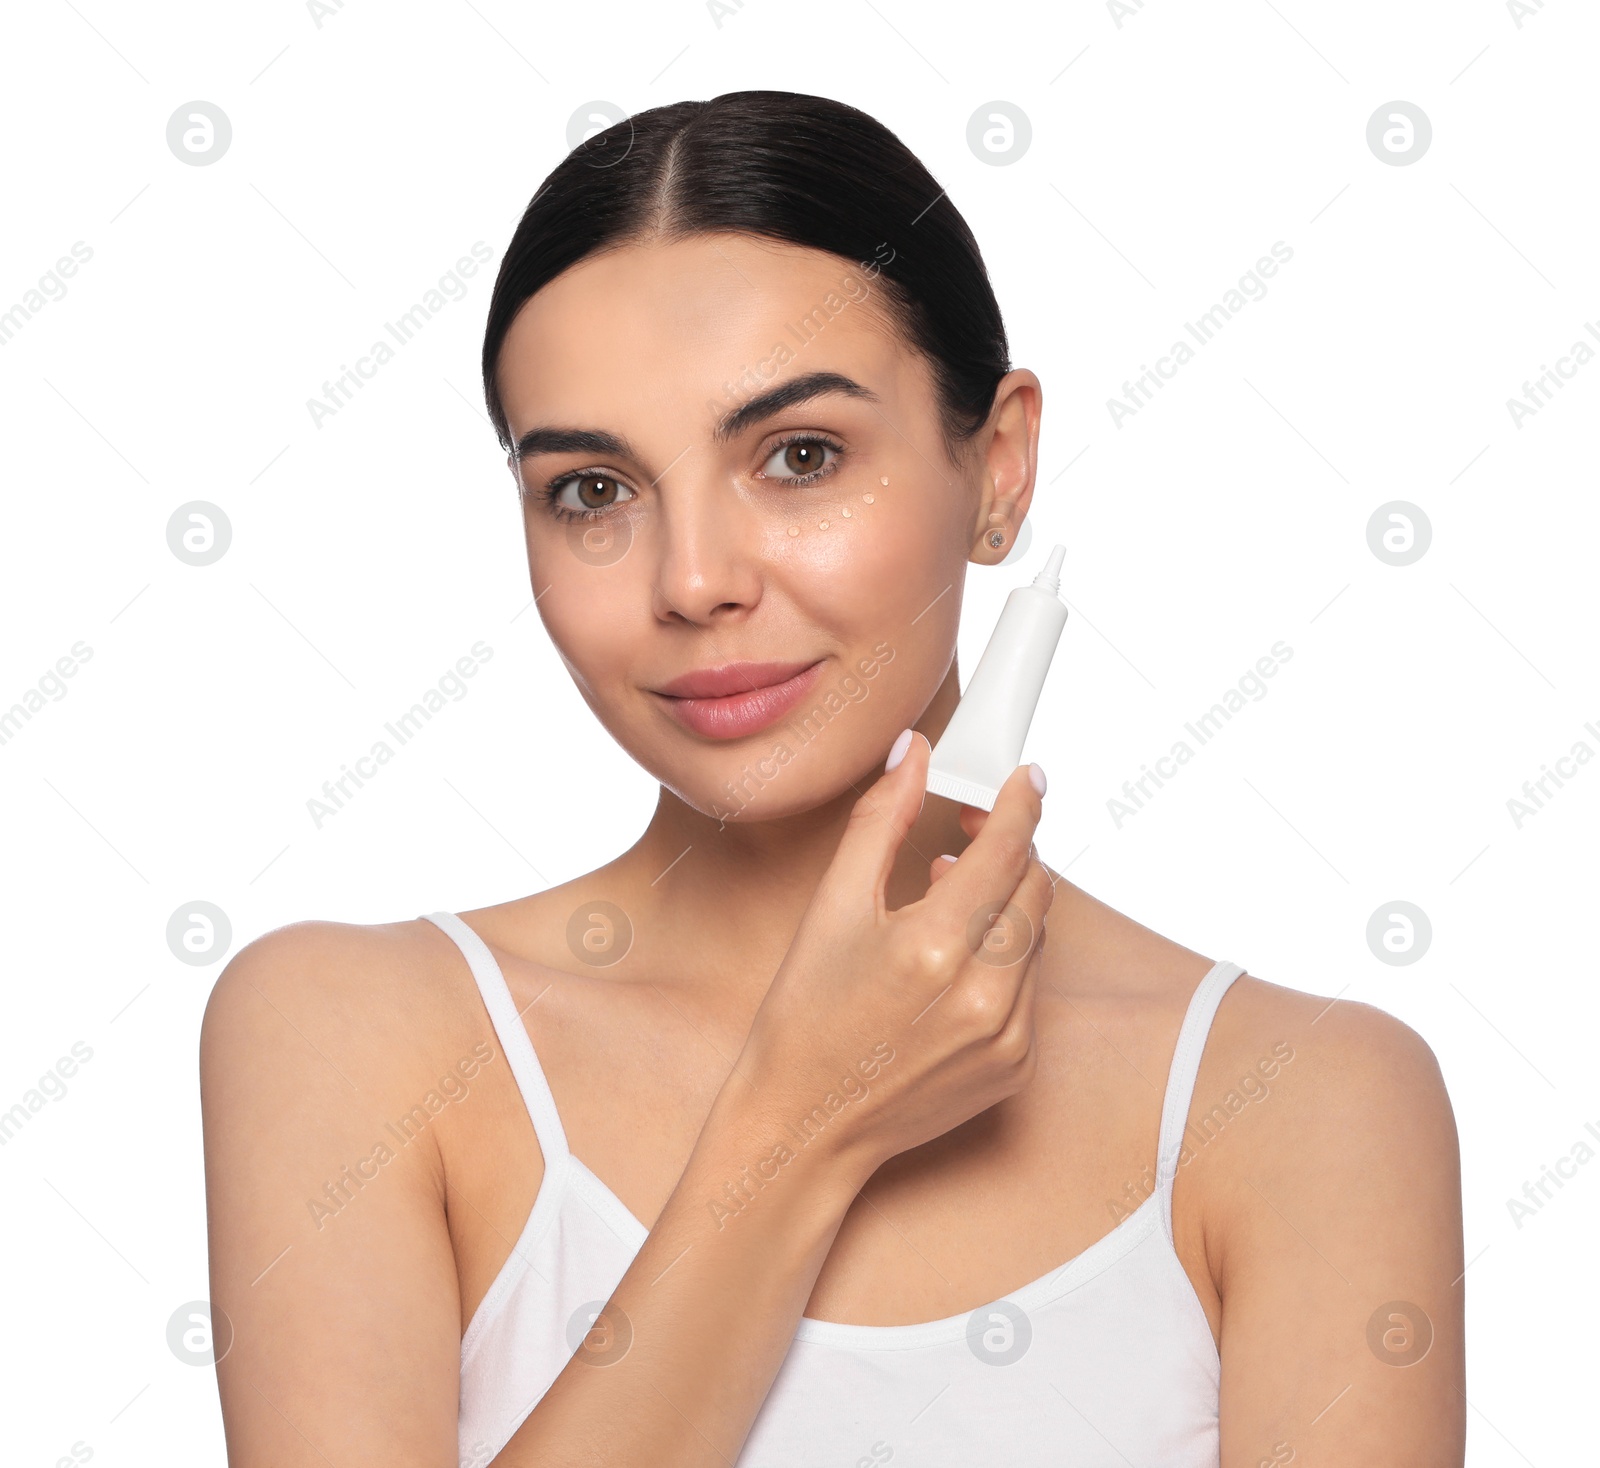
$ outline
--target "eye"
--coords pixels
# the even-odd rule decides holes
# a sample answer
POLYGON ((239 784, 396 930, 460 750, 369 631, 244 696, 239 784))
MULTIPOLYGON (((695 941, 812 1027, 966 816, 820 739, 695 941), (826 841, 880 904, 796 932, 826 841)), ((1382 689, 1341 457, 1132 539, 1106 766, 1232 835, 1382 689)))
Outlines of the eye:
POLYGON ((759 477, 781 480, 792 486, 810 483, 835 471, 838 459, 845 452, 836 444, 815 434, 795 436, 776 446, 759 477))
MULTIPOLYGON (((552 512, 559 518, 578 519, 591 518, 608 512, 614 507, 627 501, 616 496, 615 492, 628 488, 616 477, 592 471, 579 471, 554 478, 542 492, 552 512)), ((627 492, 629 499, 635 495, 630 488, 627 492)))

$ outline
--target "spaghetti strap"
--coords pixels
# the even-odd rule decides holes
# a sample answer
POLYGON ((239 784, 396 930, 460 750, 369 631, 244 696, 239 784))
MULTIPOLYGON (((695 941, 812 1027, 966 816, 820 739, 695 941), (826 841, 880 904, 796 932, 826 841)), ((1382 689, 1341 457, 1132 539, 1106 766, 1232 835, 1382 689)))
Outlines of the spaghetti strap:
POLYGON ((1165 1236, 1172 1243, 1172 1196, 1187 1120, 1203 1051, 1219 1002, 1232 983, 1245 972, 1241 965, 1227 960, 1218 960, 1193 991, 1179 1034, 1168 1076, 1162 1109, 1156 1175, 1161 1197, 1159 1209, 1165 1236))
POLYGON ((454 941, 465 957, 528 1111, 548 1174, 555 1177, 570 1152, 552 1093, 527 1030, 516 1007, 499 964, 479 935, 455 913, 441 911, 422 915, 444 931, 454 941))

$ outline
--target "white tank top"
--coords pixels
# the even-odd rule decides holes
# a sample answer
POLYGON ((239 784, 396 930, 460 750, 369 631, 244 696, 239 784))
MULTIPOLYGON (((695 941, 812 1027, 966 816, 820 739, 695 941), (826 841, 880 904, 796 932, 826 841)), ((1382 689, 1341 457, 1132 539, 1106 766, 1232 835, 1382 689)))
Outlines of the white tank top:
MULTIPOLYGON (((869 1468, 895 1460, 925 1468, 969 1468, 976 1463, 1004 1463, 1009 1468, 1070 1464, 1075 1468, 1219 1468, 1219 1358, 1206 1316, 1172 1245, 1172 1189, 1200 1058, 1218 1002, 1243 968, 1219 960, 1196 987, 1187 1009, 1164 1092, 1155 1190, 1109 1233, 1065 1263, 992 1304, 930 1322, 878 1327, 802 1318, 736 1463, 737 1468, 869 1468)), ((468 1325, 462 1341, 458 1435, 460 1468, 483 1468, 500 1451, 569 1361, 650 1232, 569 1148, 551 1091, 496 960, 478 935, 452 912, 425 914, 457 943, 467 960, 532 1120, 546 1170, 523 1231, 468 1325)))

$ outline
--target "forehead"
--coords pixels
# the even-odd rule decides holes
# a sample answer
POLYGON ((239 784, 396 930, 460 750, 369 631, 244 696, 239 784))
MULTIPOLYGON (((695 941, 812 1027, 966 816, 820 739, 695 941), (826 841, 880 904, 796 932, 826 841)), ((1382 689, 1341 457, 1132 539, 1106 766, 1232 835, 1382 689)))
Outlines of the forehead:
POLYGON ((788 377, 817 370, 839 370, 904 406, 907 397, 926 387, 919 364, 895 331, 879 281, 858 264, 828 253, 735 233, 634 244, 585 259, 546 285, 523 305, 507 334, 499 358, 499 385, 513 436, 535 423, 602 423, 618 411, 659 409, 673 414, 679 427, 707 428, 718 414, 788 377))

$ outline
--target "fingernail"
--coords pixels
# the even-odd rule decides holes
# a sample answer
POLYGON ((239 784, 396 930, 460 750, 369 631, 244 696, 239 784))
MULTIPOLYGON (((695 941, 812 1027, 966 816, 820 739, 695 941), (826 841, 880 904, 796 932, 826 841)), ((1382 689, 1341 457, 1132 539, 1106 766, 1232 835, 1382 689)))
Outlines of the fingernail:
POLYGON ((902 760, 908 749, 913 735, 913 730, 907 727, 897 738, 892 746, 887 759, 885 767, 886 772, 894 770, 902 760))
POLYGON ((1043 797, 1047 789, 1047 779, 1043 768, 1037 763, 1031 763, 1028 768, 1031 782, 1038 795, 1043 797))
POLYGON ((953 864, 957 862, 958 858, 956 856, 948 854, 941 854, 940 859, 945 860, 953 864))

